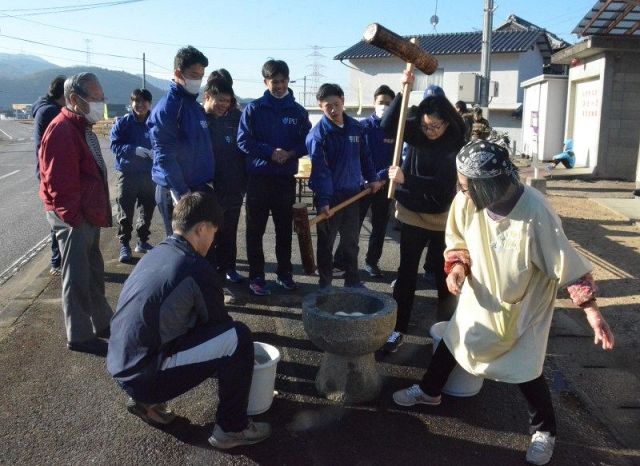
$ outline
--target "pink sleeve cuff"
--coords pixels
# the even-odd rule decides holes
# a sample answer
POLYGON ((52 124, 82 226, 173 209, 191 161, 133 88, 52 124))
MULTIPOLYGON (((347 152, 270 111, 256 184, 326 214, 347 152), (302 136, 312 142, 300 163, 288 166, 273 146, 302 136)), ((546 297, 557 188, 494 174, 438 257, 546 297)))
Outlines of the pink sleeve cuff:
POLYGON ((595 300, 596 298, 597 287, 591 273, 588 273, 566 288, 574 304, 582 308, 587 306, 595 300))

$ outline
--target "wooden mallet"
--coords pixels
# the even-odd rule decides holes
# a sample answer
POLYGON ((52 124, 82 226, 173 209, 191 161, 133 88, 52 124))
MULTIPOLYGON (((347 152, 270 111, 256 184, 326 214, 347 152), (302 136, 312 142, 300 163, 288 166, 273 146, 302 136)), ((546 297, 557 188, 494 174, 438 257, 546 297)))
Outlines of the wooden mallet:
MULTIPOLYGON (((324 212, 309 220, 307 205, 304 203, 297 203, 293 205, 293 218, 294 230, 297 234, 299 243, 302 263, 304 272, 308 275, 314 274, 316 268, 315 260, 311 236, 311 227, 329 218, 324 212)), ((367 188, 354 196, 340 203, 329 210, 330 216, 371 193, 371 188, 367 188)))
MULTIPOLYGON (((366 29, 363 35, 363 40, 368 43, 384 50, 400 58, 407 63, 406 70, 412 72, 414 66, 429 76, 436 71, 439 62, 431 55, 416 45, 416 38, 408 40, 402 37, 377 23, 372 23, 366 29)), ((402 99, 397 134, 395 145, 392 166, 399 166, 400 164, 404 133, 408 107, 409 95, 411 90, 409 84, 404 84, 402 94, 402 99)), ((393 200, 396 187, 396 183, 392 181, 389 185, 388 198, 393 200)))

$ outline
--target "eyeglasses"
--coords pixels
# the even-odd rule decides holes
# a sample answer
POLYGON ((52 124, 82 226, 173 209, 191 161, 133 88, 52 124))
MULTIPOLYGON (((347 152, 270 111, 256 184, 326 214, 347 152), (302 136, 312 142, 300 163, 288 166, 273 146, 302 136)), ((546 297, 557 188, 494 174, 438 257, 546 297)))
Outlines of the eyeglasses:
POLYGON ((426 132, 429 131, 437 131, 441 129, 446 123, 445 121, 441 121, 440 123, 436 123, 428 124, 421 123, 422 130, 426 132))
POLYGON ((462 186, 458 181, 457 183, 457 187, 458 191, 462 192, 464 194, 468 192, 469 191, 468 187, 466 188, 462 186))

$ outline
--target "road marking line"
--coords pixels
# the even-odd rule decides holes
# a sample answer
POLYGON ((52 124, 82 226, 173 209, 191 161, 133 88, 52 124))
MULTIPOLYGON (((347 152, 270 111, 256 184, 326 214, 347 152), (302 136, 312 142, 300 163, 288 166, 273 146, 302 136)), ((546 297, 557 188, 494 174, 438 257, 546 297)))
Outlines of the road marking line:
POLYGON ((1 129, 0 128, 0 132, 2 132, 5 136, 9 138, 9 140, 13 140, 14 138, 9 134, 5 131, 1 129))
POLYGON ((0 285, 4 284, 7 281, 14 275, 18 272, 18 270, 28 262, 41 250, 45 247, 50 240, 51 236, 48 235, 40 241, 32 248, 28 252, 18 259, 6 269, 0 273, 0 285))
POLYGON ((16 170, 14 171, 4 175, 0 176, 0 180, 1 179, 8 177, 17 173, 21 171, 20 170, 16 170))

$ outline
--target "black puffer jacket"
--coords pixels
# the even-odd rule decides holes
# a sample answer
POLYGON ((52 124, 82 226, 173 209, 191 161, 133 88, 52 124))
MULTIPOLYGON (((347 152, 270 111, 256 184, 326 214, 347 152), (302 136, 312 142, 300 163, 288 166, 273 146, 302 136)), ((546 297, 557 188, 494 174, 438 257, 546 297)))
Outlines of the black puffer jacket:
MULTIPOLYGON (((408 153, 402 164, 405 182, 397 187, 395 197, 398 202, 411 211, 419 213, 429 213, 433 214, 447 212, 456 193, 456 155, 464 144, 464 129, 458 132, 451 123, 444 134, 436 140, 427 139, 417 118, 407 118, 404 135, 404 140, 409 146, 408 153)), ((398 94, 382 118, 381 126, 390 137, 396 135, 402 95, 398 94)))

